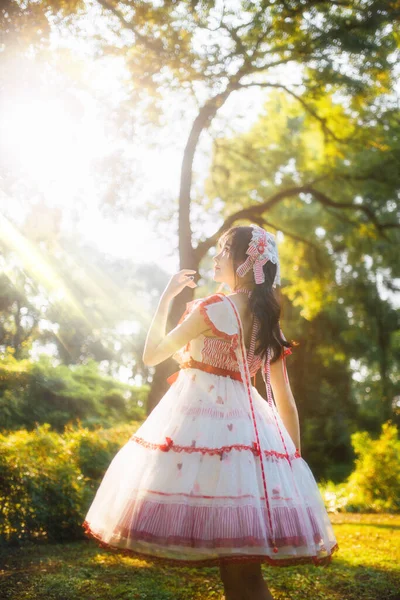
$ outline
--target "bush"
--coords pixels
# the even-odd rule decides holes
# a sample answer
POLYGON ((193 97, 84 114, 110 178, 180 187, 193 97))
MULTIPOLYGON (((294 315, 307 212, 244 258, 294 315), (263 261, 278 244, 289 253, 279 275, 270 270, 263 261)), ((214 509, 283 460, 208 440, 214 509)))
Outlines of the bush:
POLYGON ((2 415, 2 431, 11 431, 23 428, 30 429, 41 423, 48 423, 60 433, 68 423, 80 421, 89 427, 108 426, 135 419, 140 420, 145 418, 145 408, 149 386, 135 387, 119 382, 98 372, 98 364, 90 360, 88 364, 71 367, 64 365, 54 367, 48 357, 42 357, 37 363, 28 360, 18 361, 11 356, 7 356, 0 363, 0 411, 2 415))
POLYGON ((140 422, 135 422, 107 429, 99 428, 92 431, 86 428, 70 426, 67 427, 64 436, 73 454, 81 473, 86 479, 88 486, 91 490, 96 490, 112 458, 122 446, 121 440, 125 439, 127 442, 131 434, 139 427, 140 422))
POLYGON ((381 436, 376 440, 372 440, 367 432, 358 432, 352 435, 352 443, 357 456, 355 469, 348 479, 349 499, 350 507, 366 509, 376 512, 400 512, 400 447, 399 432, 396 426, 389 421, 383 424, 381 436))
POLYGON ((1 451, 0 474, 0 499, 2 511, 1 536, 7 540, 24 539, 36 539, 44 536, 51 541, 60 540, 77 533, 78 520, 87 499, 85 495, 85 482, 62 436, 50 430, 50 426, 46 424, 31 433, 20 431, 7 436, 0 436, 1 451))
POLYGON ((140 426, 140 422, 134 422, 110 429, 90 431, 80 426, 69 426, 63 435, 52 430, 49 424, 40 425, 33 431, 20 430, 7 435, 0 435, 0 510, 2 517, 0 524, 0 538, 3 543, 17 543, 23 540, 69 541, 84 538, 82 522, 102 478, 114 455, 136 430, 140 426))
POLYGON ((356 454, 355 468, 348 478, 346 482, 335 486, 332 481, 325 482, 320 488, 328 510, 335 511, 344 510, 348 512, 400 512, 400 447, 399 432, 397 428, 392 422, 388 421, 382 425, 382 431, 380 437, 375 440, 366 432, 355 432, 351 437, 353 447, 356 454))

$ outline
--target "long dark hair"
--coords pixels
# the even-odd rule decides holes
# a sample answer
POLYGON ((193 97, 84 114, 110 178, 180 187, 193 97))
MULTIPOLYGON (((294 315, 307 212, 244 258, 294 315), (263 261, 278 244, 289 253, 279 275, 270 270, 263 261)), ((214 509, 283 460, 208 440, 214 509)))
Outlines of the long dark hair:
MULTIPOLYGON (((284 339, 280 332, 279 320, 281 315, 281 305, 278 294, 272 286, 278 266, 268 260, 263 266, 265 281, 261 284, 255 284, 253 275, 254 288, 249 300, 250 310, 260 323, 257 336, 258 347, 256 353, 263 358, 266 354, 271 347, 271 363, 276 361, 282 355, 283 347, 292 348, 293 344, 284 339)), ((232 260, 235 274, 235 286, 234 291, 241 286, 240 278, 236 273, 236 268, 246 260, 247 256, 246 251, 252 238, 253 228, 249 226, 236 226, 225 231, 218 240, 217 247, 221 248, 226 241, 230 241, 230 256, 232 260)))

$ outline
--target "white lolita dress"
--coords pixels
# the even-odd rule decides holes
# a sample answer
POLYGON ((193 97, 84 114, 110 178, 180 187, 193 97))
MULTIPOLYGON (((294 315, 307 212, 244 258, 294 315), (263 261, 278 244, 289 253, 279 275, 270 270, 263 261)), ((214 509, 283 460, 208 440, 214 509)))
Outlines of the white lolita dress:
POLYGON ((180 322, 197 306, 215 337, 200 335, 173 355, 181 369, 169 379, 171 386, 145 421, 113 458, 105 474, 83 523, 86 534, 94 538, 101 547, 175 565, 210 566, 228 562, 258 561, 275 566, 287 566, 304 563, 327 565, 338 546, 323 500, 311 470, 296 448, 281 419, 273 401, 270 383, 270 356, 263 360, 254 355, 254 329, 249 353, 245 349, 241 320, 234 303, 225 294, 214 294, 206 298, 189 302, 180 322), (251 383, 251 378, 260 368, 266 385, 267 402, 251 383))

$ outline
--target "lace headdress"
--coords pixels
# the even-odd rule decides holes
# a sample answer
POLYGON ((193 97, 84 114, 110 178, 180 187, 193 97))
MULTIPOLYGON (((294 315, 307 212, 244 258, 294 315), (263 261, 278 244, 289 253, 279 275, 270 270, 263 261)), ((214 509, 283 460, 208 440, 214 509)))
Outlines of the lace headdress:
POLYGON ((263 265, 269 260, 278 266, 276 272, 273 284, 274 289, 280 282, 280 267, 276 240, 274 235, 255 224, 250 224, 253 229, 252 237, 246 252, 248 256, 245 261, 236 269, 236 273, 242 278, 252 267, 253 269, 256 285, 265 282, 265 276, 263 270, 263 265))

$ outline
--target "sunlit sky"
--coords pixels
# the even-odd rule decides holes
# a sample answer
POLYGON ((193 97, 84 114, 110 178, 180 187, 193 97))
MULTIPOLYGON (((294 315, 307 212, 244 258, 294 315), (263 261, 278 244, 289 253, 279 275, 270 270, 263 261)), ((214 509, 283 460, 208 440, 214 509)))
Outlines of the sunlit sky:
MULTIPOLYGON (((70 226, 77 232, 76 221, 70 222, 76 213, 76 206, 72 200, 80 190, 85 189, 85 203, 79 206, 78 232, 82 238, 95 243, 105 252, 122 257, 129 255, 135 260, 157 260, 168 272, 178 268, 177 256, 166 257, 165 246, 172 238, 168 235, 161 241, 153 222, 133 216, 119 215, 107 216, 100 213, 91 165, 110 151, 110 143, 104 130, 104 124, 98 116, 89 98, 85 98, 85 116, 77 123, 64 110, 61 101, 48 100, 44 103, 42 98, 17 97, 13 101, 6 129, 2 134, 8 139, 7 150, 24 169, 40 189, 47 206, 63 208, 63 226, 67 231, 70 226), (147 244, 146 256, 143 255, 143 244, 147 244)), ((145 140, 141 143, 136 139, 131 145, 121 142, 127 155, 132 157, 133 167, 139 160, 141 184, 138 189, 132 188, 132 206, 143 206, 147 201, 158 202, 165 198, 172 200, 178 197, 181 164, 183 149, 191 123, 190 119, 183 125, 180 118, 176 119, 174 114, 179 109, 171 110, 166 100, 165 111, 168 115, 169 125, 160 130, 158 141, 160 148, 150 149, 145 140)), ((253 93, 236 94, 235 102, 231 102, 224 111, 224 118, 228 117, 232 121, 238 112, 246 115, 239 123, 245 128, 255 119, 262 102, 262 93, 253 93)), ((94 70, 109 92, 113 86, 116 99, 121 83, 111 75, 113 68, 109 61, 98 61, 94 70)), ((8 215, 17 222, 23 221, 27 207, 14 200, 5 208, 8 215)), ((196 163, 200 178, 207 175, 207 159, 204 153, 211 140, 206 138, 202 143, 203 153, 197 156, 196 163)), ((210 221, 210 228, 205 234, 213 233, 216 227, 215 220, 210 221)), ((169 246, 168 251, 173 252, 173 245, 169 246)))
MULTIPOLYGON (((3 135, 7 142, 7 152, 38 187, 47 206, 62 209, 62 227, 67 231, 72 228, 82 239, 95 243, 104 252, 123 257, 131 256, 135 260, 143 260, 142 244, 146 243, 148 250, 146 257, 149 261, 159 259, 167 270, 174 269, 173 262, 165 261, 165 248, 153 230, 154 224, 124 215, 101 215, 92 164, 108 154, 111 150, 102 116, 97 113, 96 106, 87 94, 83 98, 84 116, 78 121, 64 109, 62 99, 18 95, 9 102, 9 115, 3 135), (83 189, 84 201, 77 206, 73 200, 83 189)), ((132 164, 140 157, 141 176, 146 185, 138 191, 132 189, 132 204, 141 206, 149 199, 157 199, 161 194, 176 195, 179 178, 179 149, 151 150, 136 140, 132 145, 120 142, 127 154, 132 156, 132 164)), ((104 85, 104 91, 111 92, 118 103, 118 95, 122 97, 121 83, 115 76, 112 62, 99 60, 91 66, 93 86, 104 85)), ((18 225, 23 223, 29 204, 25 204, 14 197, 1 207, 18 225)))

